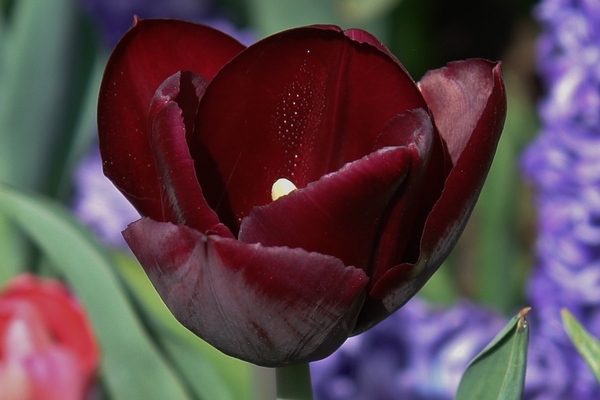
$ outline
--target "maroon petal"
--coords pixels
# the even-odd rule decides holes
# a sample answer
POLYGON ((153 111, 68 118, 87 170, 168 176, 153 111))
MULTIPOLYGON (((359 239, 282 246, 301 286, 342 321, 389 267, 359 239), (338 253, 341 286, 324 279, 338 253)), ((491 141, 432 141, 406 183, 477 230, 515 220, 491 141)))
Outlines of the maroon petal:
POLYGON ((352 28, 344 31, 347 36, 356 41, 370 44, 389 55, 391 59, 395 60, 399 67, 404 70, 407 75, 409 75, 408 71, 405 68, 398 60, 394 54, 388 49, 374 36, 368 32, 361 29, 352 28))
POLYGON ((454 165, 447 179, 441 196, 428 216, 420 242, 420 258, 415 264, 401 264, 390 270, 373 285, 359 319, 355 333, 362 331, 378 322, 401 306, 417 292, 436 270, 448 254, 458 239, 476 202, 488 171, 503 127, 506 111, 506 97, 499 64, 480 60, 469 60, 451 63, 445 68, 428 72, 418 85, 430 107, 440 134, 445 140, 454 165))
POLYGON ((136 20, 133 26, 118 43, 107 64, 100 90, 98 108, 98 127, 104 172, 142 214, 158 219, 162 217, 159 182, 149 141, 147 128, 149 107, 154 92, 165 79, 180 70, 190 70, 210 81, 219 69, 245 48, 234 39, 210 27, 174 20, 136 20))
POLYGON ((130 225, 124 233, 125 238, 166 304, 180 322, 202 338, 226 354, 264 366, 280 366, 295 362, 305 362, 325 357, 341 345, 353 327, 356 315, 364 297, 364 287, 369 279, 360 269, 344 266, 342 262, 334 257, 288 248, 266 248, 260 245, 250 245, 231 239, 205 235, 188 227, 156 222, 147 217, 130 225))
POLYGON ((396 193, 394 198, 391 202, 392 206, 388 208, 381 229, 378 246, 372 254, 372 266, 369 271, 370 285, 374 284, 391 268, 406 259, 407 248, 414 239, 415 225, 419 223, 419 213, 422 203, 423 191, 428 192, 430 186, 435 185, 435 181, 426 178, 426 173, 432 167, 437 167, 436 162, 432 162, 432 157, 437 156, 436 150, 440 140, 431 123, 431 119, 425 110, 417 110, 409 115, 414 118, 404 118, 408 115, 397 116, 390 121, 378 139, 377 144, 381 145, 388 141, 391 133, 409 129, 415 129, 415 140, 420 129, 422 138, 414 141, 418 155, 413 158, 408 179, 404 183, 402 189, 396 193))
POLYGON ((162 215, 160 220, 188 226, 204 233, 211 232, 227 237, 233 237, 230 231, 220 223, 217 215, 208 205, 204 199, 202 191, 195 174, 194 161, 190 156, 185 133, 191 131, 199 102, 207 84, 203 78, 188 71, 180 71, 165 80, 157 90, 151 102, 149 120, 151 145, 160 182, 162 215))
POLYGON ((422 78, 418 85, 426 101, 434 115, 435 122, 441 135, 445 141, 454 166, 458 164, 458 158, 469 158, 472 167, 484 171, 480 175, 486 176, 494 154, 499 137, 503 127, 506 111, 506 101, 504 88, 501 75, 500 64, 480 59, 470 59, 470 60, 453 62, 441 69, 430 71, 422 78), (475 148, 470 151, 485 150, 484 154, 464 154, 465 147, 474 140, 482 142, 475 148), (478 135, 472 133, 476 130, 483 132, 478 135))
POLYGON ((429 256, 430 260, 427 266, 435 265, 436 269, 447 255, 460 235, 478 198, 493 159, 504 125, 506 114, 506 94, 503 82, 500 64, 478 59, 450 63, 447 67, 427 73, 419 85, 431 109, 438 129, 446 144, 454 165, 447 179, 441 196, 428 217, 421 242, 421 251, 429 256))
POLYGON ((327 174, 339 170, 344 164, 354 161, 372 152, 374 143, 386 122, 395 115, 405 113, 408 109, 428 108, 415 84, 401 66, 386 52, 368 42, 353 40, 337 27, 308 27, 290 30, 269 37, 248 48, 221 70, 210 84, 200 105, 196 127, 195 147, 189 150, 196 161, 197 175, 209 203, 223 221, 229 216, 227 224, 233 231, 254 206, 270 203, 271 185, 279 178, 287 178, 301 188, 327 174))
MULTIPOLYGON (((265 246, 286 246, 338 257, 347 265, 356 266, 368 272, 372 268, 369 264, 390 211, 397 206, 401 209, 398 213, 402 214, 407 211, 403 195, 412 192, 416 187, 405 187, 406 176, 414 184, 412 174, 427 160, 432 134, 432 126, 428 115, 423 109, 392 118, 380 136, 380 143, 393 142, 396 147, 385 147, 354 162, 348 164, 338 171, 325 176, 305 188, 296 190, 267 205, 254 208, 242 222, 238 239, 248 243, 260 243, 265 246)), ((395 245, 407 236, 411 228, 408 215, 402 227, 397 230, 393 240, 395 245)))

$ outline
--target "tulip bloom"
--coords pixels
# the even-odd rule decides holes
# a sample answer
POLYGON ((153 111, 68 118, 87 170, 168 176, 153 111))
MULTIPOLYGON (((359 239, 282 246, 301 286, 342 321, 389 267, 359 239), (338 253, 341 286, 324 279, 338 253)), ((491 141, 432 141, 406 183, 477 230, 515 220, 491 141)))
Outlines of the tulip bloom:
POLYGON ((40 280, 31 275, 25 274, 11 280, 0 293, 0 400, 83 400, 98 363, 98 349, 90 326, 81 308, 61 283, 50 279, 40 280))
POLYGON ((104 171, 143 216, 124 231, 124 237, 168 307, 182 324, 226 354, 269 367, 315 360, 329 355, 350 335, 364 331, 394 312, 416 293, 444 260, 461 232, 474 205, 490 165, 504 122, 506 102, 499 64, 478 60, 457 62, 429 73, 417 85, 396 58, 370 34, 356 29, 343 31, 335 26, 302 27, 275 34, 247 48, 226 35, 211 28, 175 20, 137 20, 110 56, 101 87, 98 110, 99 135, 104 171))

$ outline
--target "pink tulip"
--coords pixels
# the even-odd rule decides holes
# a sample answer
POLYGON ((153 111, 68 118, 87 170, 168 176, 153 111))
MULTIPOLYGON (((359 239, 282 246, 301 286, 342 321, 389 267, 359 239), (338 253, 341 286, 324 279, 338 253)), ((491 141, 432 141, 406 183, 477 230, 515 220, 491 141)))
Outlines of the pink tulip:
POLYGON ((91 382, 98 363, 98 350, 91 328, 81 307, 64 286, 59 281, 48 279, 39 279, 27 273, 16 277, 9 282, 0 293, 0 400, 82 400, 91 382))

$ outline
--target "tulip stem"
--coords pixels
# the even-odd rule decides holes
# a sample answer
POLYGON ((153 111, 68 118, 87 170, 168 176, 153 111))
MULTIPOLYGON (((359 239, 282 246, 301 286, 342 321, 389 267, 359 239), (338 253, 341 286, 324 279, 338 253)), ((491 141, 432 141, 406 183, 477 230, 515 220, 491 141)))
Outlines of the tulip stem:
POLYGON ((276 375, 277 397, 278 400, 313 400, 312 392, 310 372, 308 363, 284 367, 276 368, 276 375))

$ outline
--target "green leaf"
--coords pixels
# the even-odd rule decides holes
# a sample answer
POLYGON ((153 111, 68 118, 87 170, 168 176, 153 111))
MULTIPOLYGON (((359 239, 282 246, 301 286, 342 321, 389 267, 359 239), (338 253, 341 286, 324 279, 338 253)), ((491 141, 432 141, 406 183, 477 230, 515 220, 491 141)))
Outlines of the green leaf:
POLYGON ((56 138, 61 136, 62 125, 67 109, 65 102, 68 88, 72 78, 71 69, 71 54, 75 37, 76 9, 74 0, 22 0, 14 2, 10 17, 4 28, 0 58, 0 181, 7 182, 28 189, 40 188, 45 184, 51 160, 53 146, 57 144, 56 138))
POLYGON ((181 372, 186 378, 194 392, 203 399, 236 400, 250 400, 253 387, 251 364, 242 361, 223 354, 193 334, 178 322, 162 301, 145 273, 137 261, 128 256, 117 254, 118 265, 123 278, 146 314, 150 323, 155 329, 157 336, 165 350, 179 367, 181 372))
POLYGON ((184 400, 188 398, 181 382, 148 336, 122 289, 107 254, 99 247, 87 231, 80 227, 64 208, 44 198, 24 194, 0 183, 0 212, 25 231, 50 261, 66 278, 88 313, 101 348, 101 373, 112 399, 123 400, 172 399, 184 400))
POLYGON ((438 60, 439 56, 436 51, 432 51, 435 41, 439 39, 433 37, 436 31, 431 29, 431 3, 426 1, 418 0, 403 0, 395 11, 390 14, 392 19, 391 50, 408 70, 414 79, 419 80, 428 70, 441 67, 446 60, 438 60))
POLYGON ((401 0, 335 0, 335 4, 341 15, 347 20, 355 22, 368 22, 382 17, 400 3, 401 0))
POLYGON ((54 194, 59 198, 65 198, 68 194, 71 187, 72 177, 78 163, 91 148, 94 143, 97 139, 96 116, 98 93, 101 80, 106 64, 107 57, 103 54, 98 54, 94 61, 83 93, 80 111, 76 118, 73 134, 69 143, 68 148, 64 156, 63 168, 54 194))
POLYGON ((0 241, 1 245, 0 256, 0 286, 7 281, 13 276, 24 271, 27 259, 27 254, 26 250, 28 244, 25 239, 14 227, 11 221, 0 214, 0 241))
POLYGON ((336 5, 334 0, 250 0, 248 4, 250 20, 259 33, 266 36, 279 31, 299 26, 315 24, 334 24, 346 28, 362 28, 374 35, 381 41, 389 45, 390 27, 388 19, 381 17, 374 20, 359 21, 348 19, 336 5))
POLYGON ((522 183, 518 160, 525 145, 536 131, 535 111, 522 85, 510 70, 505 70, 504 75, 508 101, 508 111, 506 123, 493 162, 472 217, 477 230, 473 248, 477 255, 477 268, 474 272, 477 283, 475 295, 478 301, 491 305, 504 312, 514 309, 523 290, 524 271, 529 264, 530 250, 524 246, 521 235, 526 226, 522 221, 528 221, 526 215, 521 215, 524 190, 518 190, 522 183))
POLYGON ((428 301, 433 303, 450 305, 455 302, 458 296, 458 290, 455 282, 451 274, 451 270, 445 262, 434 274, 421 289, 418 296, 422 297, 428 301))
POLYGON ((529 311, 529 307, 518 312, 501 331, 471 362, 467 368, 461 380, 455 400, 488 399, 517 400, 522 398, 526 366, 528 338, 528 324, 524 315, 529 311))
MULTIPOLYGON (((54 136, 57 132, 60 112, 59 106, 64 83, 68 78, 63 69, 69 62, 66 56, 74 20, 73 0, 52 0, 46 1, 22 0, 11 3, 11 13, 4 15, 8 3, 2 1, 0 15, 0 182, 8 182, 30 188, 42 185, 49 155, 54 136)), ((5 218, 0 218, 0 244, 2 242, 0 283, 25 269, 30 260, 27 256, 28 244, 24 239, 5 218)))
POLYGON ((600 342, 596 339, 592 337, 589 333, 576 319, 567 309, 561 309, 561 315, 563 324, 571 340, 578 351, 590 367, 597 380, 600 382, 600 342))

